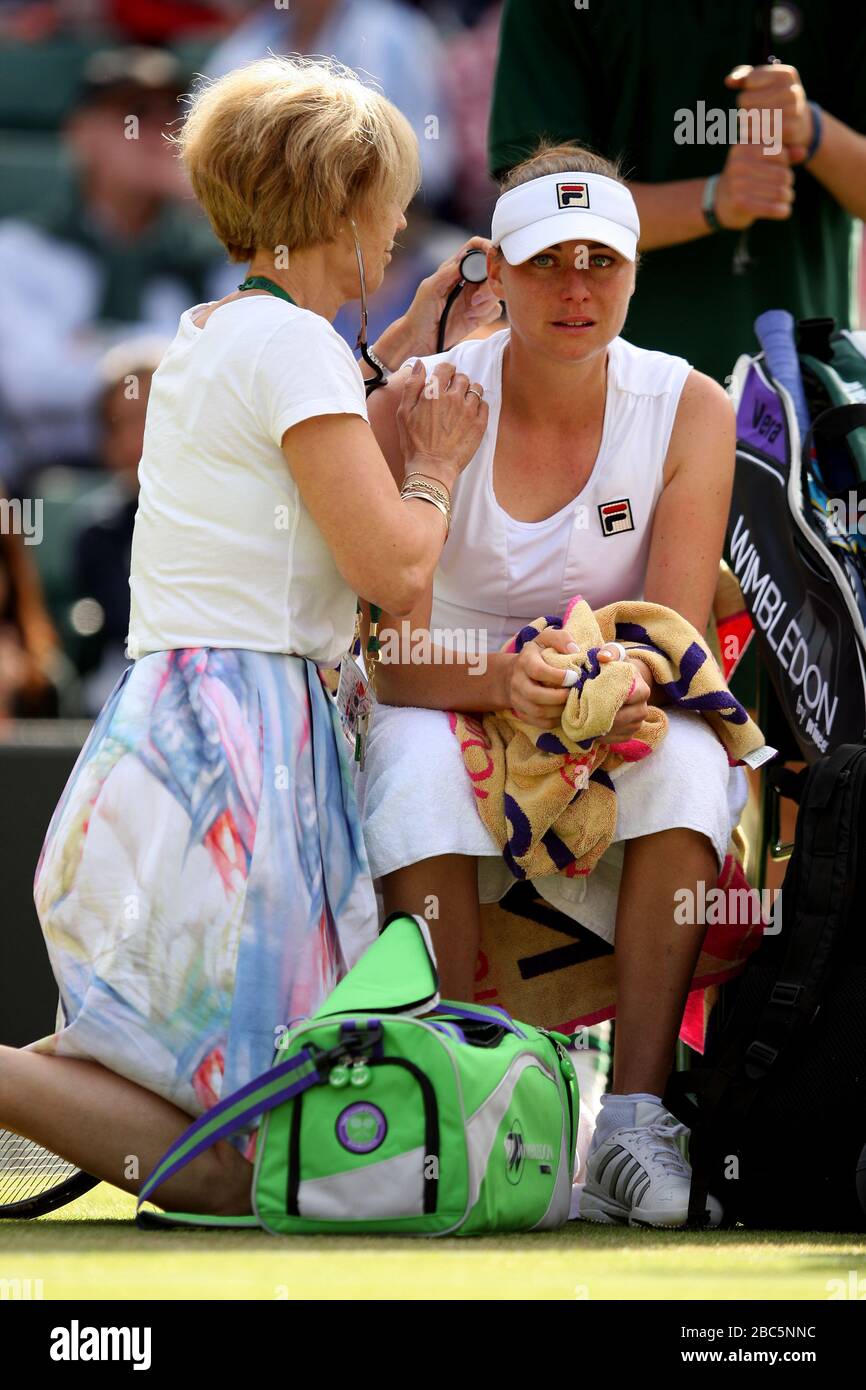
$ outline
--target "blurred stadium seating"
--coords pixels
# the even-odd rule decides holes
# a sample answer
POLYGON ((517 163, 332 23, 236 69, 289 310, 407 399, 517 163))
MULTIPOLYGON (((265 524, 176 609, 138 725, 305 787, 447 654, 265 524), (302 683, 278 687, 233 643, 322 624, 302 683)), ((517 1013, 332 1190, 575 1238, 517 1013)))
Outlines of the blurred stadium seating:
MULTIPOLYGON (((93 54, 115 41, 108 36, 92 36, 85 40, 70 36, 38 44, 0 41, 0 217, 22 215, 30 218, 46 211, 71 180, 71 170, 58 133, 80 87, 86 64, 93 54)), ((201 71, 211 45, 198 39, 170 46, 172 51, 189 71, 201 71)))

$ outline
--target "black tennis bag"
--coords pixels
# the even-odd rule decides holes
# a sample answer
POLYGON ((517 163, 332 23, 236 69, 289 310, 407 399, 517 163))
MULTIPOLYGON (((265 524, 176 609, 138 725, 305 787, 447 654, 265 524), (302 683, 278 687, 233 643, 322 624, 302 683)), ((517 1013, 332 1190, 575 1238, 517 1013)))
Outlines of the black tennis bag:
POLYGON ((754 325, 765 350, 738 359, 729 387, 737 409, 737 461, 727 540, 727 560, 739 582, 754 629, 761 665, 766 669, 803 760, 809 763, 844 743, 860 741, 866 729, 866 333, 837 331, 831 319, 801 321, 795 328, 790 315, 771 310, 754 325))
POLYGON ((782 794, 799 801, 795 845, 767 934, 739 979, 725 986, 713 1014, 723 1022, 711 1032, 702 1067, 671 1075, 666 1096, 667 1107, 692 1129, 690 1155, 693 1171, 690 1220, 703 1225, 706 1191, 712 1191, 724 1205, 726 1223, 741 1222, 751 1228, 854 1231, 866 1229, 866 1214, 858 1198, 857 1170, 866 1137, 866 935, 863 906, 866 896, 866 744, 844 745, 797 774, 780 766, 767 769, 782 794))

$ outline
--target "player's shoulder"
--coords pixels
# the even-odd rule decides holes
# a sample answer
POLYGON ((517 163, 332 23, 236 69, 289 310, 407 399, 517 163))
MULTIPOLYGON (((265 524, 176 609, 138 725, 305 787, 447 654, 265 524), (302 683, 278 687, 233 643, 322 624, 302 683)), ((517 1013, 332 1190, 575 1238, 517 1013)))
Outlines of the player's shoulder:
MULTIPOLYGON (((428 376, 441 363, 452 364, 458 370, 479 379, 480 369, 487 364, 495 361, 499 352, 504 348, 510 329, 507 327, 485 337, 465 339, 441 353, 422 356, 420 359, 423 363, 428 376)), ((406 360, 410 370, 417 357, 412 357, 406 360)))
POLYGON ((682 390, 690 375, 694 373, 690 363, 686 359, 676 355, 639 346, 622 337, 617 337, 609 346, 609 358, 616 387, 619 391, 636 396, 661 396, 682 390))

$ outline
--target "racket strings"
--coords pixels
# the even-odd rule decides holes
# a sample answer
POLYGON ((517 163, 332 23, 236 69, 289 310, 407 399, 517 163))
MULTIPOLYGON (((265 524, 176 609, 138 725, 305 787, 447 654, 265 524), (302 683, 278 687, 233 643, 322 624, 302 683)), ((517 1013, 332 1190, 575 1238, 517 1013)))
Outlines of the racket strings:
POLYGON ((21 1202, 28 1201, 65 1182, 79 1171, 76 1166, 25 1137, 0 1129, 0 1209, 21 1202))

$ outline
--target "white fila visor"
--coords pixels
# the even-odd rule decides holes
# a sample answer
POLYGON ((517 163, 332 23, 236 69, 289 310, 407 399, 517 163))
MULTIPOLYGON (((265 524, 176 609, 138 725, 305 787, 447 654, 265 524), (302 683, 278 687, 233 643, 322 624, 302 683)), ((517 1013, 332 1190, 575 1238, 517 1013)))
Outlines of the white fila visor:
POLYGON ((571 241, 593 241, 609 246, 631 261, 635 260, 640 227, 636 204, 628 188, 617 181, 602 175, 578 172, 543 175, 506 192, 497 199, 492 217, 491 240, 499 246, 508 264, 517 265, 555 244, 571 241))

